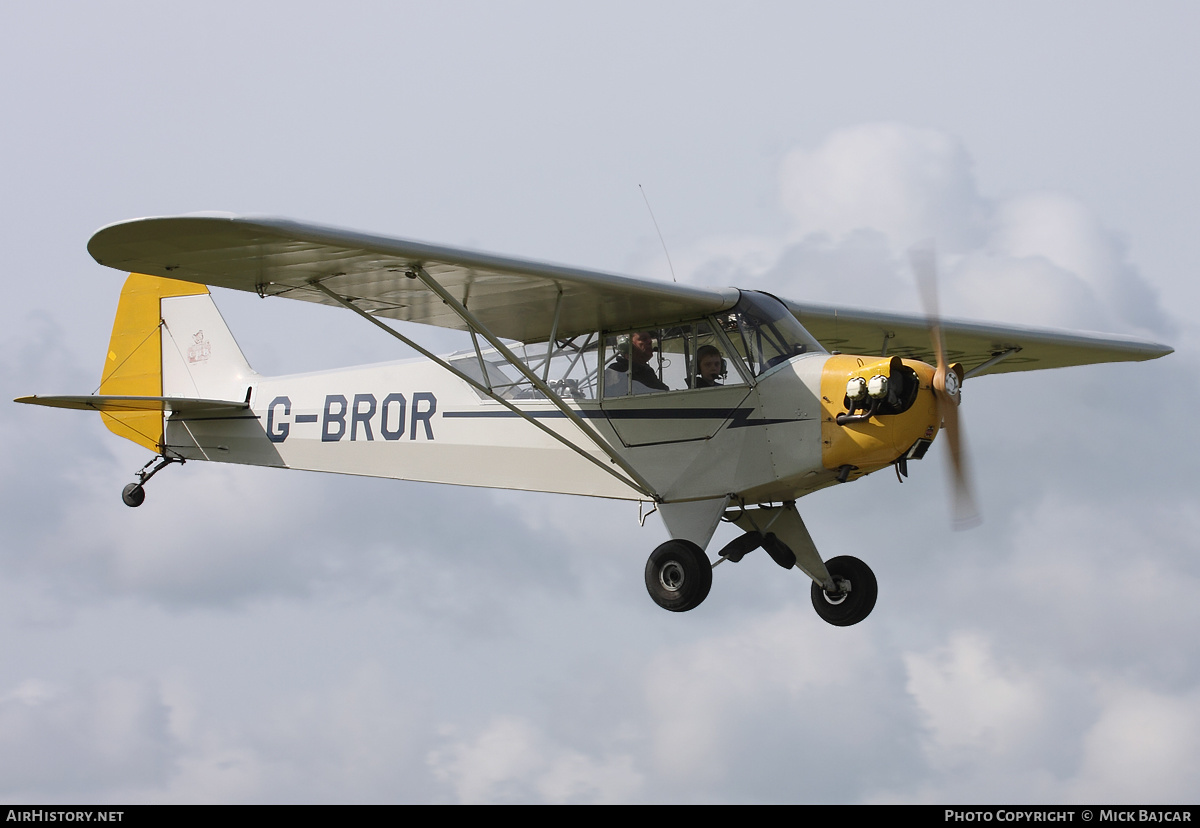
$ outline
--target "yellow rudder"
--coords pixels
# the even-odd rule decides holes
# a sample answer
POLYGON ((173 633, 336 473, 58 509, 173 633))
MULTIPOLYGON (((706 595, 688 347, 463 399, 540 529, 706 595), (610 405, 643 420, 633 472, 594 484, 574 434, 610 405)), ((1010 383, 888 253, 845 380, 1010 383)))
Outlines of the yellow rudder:
MULTIPOLYGON (((122 290, 99 389, 99 395, 159 397, 163 395, 161 325, 161 299, 210 293, 205 285, 134 273, 128 277, 122 290)), ((100 413, 105 425, 114 433, 158 453, 163 449, 163 411, 154 411, 140 412, 100 413)))

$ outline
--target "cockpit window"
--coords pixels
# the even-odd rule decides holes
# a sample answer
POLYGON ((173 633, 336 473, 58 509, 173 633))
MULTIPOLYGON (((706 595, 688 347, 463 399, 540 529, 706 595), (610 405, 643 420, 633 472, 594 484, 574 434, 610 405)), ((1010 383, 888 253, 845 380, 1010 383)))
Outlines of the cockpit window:
POLYGON ((717 316, 717 321, 744 361, 751 374, 757 376, 797 355, 807 353, 824 353, 824 349, 815 338, 811 336, 781 302, 768 294, 747 291, 742 293, 739 303, 731 310, 717 316))
POLYGON ((730 366, 727 345, 710 319, 661 327, 605 335, 606 363, 604 374, 604 395, 606 399, 666 391, 679 391, 743 384, 744 380, 737 369, 730 366))
MULTIPOLYGON (((593 400, 597 398, 599 335, 591 333, 545 343, 508 343, 509 347, 520 361, 546 384, 553 393, 564 399, 593 400)), ((545 395, 494 349, 464 351, 447 358, 455 368, 504 399, 517 400, 545 400, 545 395)), ((487 399, 488 395, 476 388, 480 398, 487 399)))

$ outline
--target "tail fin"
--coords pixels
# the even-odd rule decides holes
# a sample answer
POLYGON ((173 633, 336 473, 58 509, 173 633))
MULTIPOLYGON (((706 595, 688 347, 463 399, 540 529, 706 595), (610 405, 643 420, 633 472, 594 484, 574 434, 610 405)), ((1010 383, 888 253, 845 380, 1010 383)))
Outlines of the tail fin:
MULTIPOLYGON (((176 397, 239 401, 244 397, 253 373, 204 285, 133 273, 128 277, 121 294, 99 391, 100 395, 143 397, 176 397)), ((104 422, 112 432, 156 452, 161 452, 164 442, 162 411, 101 412, 104 422)))

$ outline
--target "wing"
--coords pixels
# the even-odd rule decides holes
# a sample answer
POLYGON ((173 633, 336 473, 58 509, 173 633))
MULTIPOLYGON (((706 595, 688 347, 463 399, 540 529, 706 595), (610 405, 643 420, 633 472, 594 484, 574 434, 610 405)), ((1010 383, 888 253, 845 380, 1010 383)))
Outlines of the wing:
POLYGON ((649 327, 720 311, 736 303, 739 292, 668 284, 271 218, 198 215, 134 220, 103 227, 89 241, 88 250, 98 263, 121 270, 332 305, 338 304, 312 284, 318 282, 374 316, 467 330, 464 320, 418 279, 407 276, 419 266, 500 337, 523 342, 545 341, 554 329, 562 338, 592 331, 649 327))
MULTIPOLYGON (((317 282, 371 315, 468 331, 468 325, 419 279, 410 277, 416 267, 423 269, 497 336, 523 342, 545 341, 553 329, 562 337, 594 331, 656 326, 725 310, 736 303, 739 292, 663 283, 272 218, 194 215, 126 221, 100 229, 88 243, 89 252, 99 263, 121 270, 337 306, 336 301, 314 286, 317 282)), ((1152 359, 1173 352, 1166 346, 1134 339, 942 320, 948 353, 973 375, 1106 362, 1152 359)), ((799 320, 827 349, 850 353, 888 353, 932 360, 932 350, 923 316, 866 312, 792 302, 786 303, 799 320)))
MULTIPOLYGON (((1124 337, 966 322, 942 319, 941 324, 949 359, 963 364, 968 376, 1109 362, 1149 360, 1172 353, 1173 349, 1161 344, 1124 337)), ((828 349, 851 354, 893 354, 929 362, 934 360, 927 322, 923 316, 868 312, 786 301, 788 307, 806 329, 828 349)))

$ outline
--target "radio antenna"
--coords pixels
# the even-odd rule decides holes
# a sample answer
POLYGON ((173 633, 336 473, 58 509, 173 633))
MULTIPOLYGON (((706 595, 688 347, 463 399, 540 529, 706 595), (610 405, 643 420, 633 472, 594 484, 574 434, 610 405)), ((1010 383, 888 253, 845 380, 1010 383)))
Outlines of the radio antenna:
POLYGON ((641 184, 638 185, 641 192, 661 243, 672 275, 673 282, 677 283, 677 281, 673 267, 665 241, 655 218, 647 197, 641 184))

